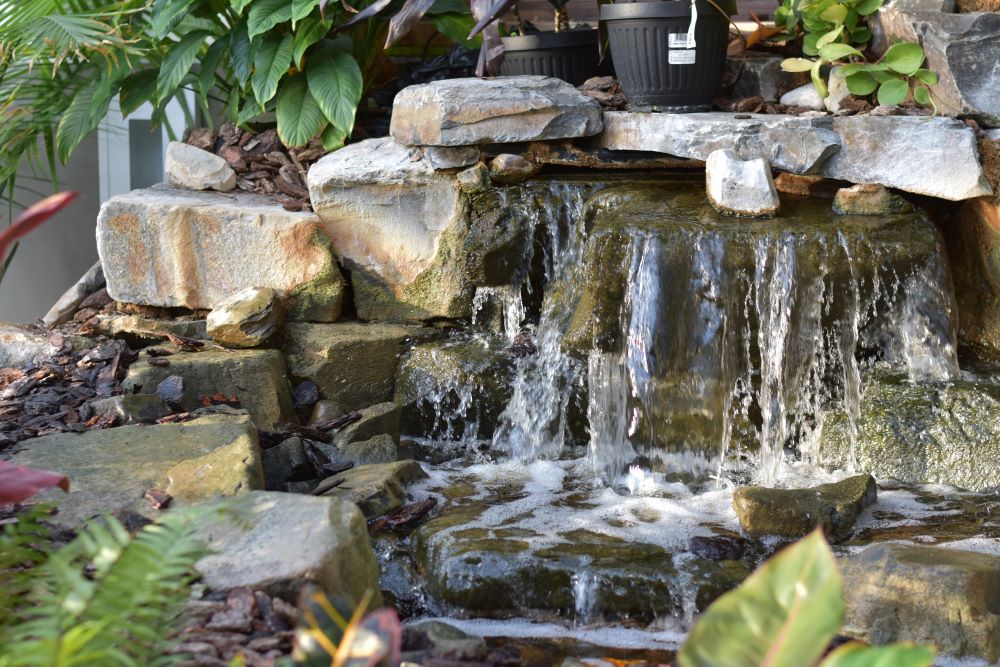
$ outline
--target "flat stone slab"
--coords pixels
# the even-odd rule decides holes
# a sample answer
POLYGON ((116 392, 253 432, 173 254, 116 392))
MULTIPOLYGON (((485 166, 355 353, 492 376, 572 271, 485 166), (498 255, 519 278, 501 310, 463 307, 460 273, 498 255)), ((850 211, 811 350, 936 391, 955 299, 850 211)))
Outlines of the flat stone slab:
POLYGON ((97 223, 97 242, 109 293, 114 300, 153 306, 210 309, 228 297, 247 287, 272 287, 288 300, 289 318, 312 321, 334 321, 339 317, 343 304, 345 284, 318 217, 314 213, 286 211, 267 198, 258 195, 187 191, 161 185, 112 197, 102 206, 97 223))
POLYGON ((377 517, 400 507, 405 503, 407 497, 406 486, 427 476, 418 462, 410 460, 388 463, 360 465, 322 481, 313 493, 317 495, 337 497, 355 503, 367 518, 377 517))
POLYGON ((218 495, 229 495, 263 488, 264 482, 257 431, 248 416, 203 416, 190 422, 152 426, 127 426, 81 433, 64 433, 23 441, 11 460, 14 464, 58 471, 70 477, 70 492, 49 491, 40 498, 55 503, 60 510, 54 519, 65 525, 77 525, 94 516, 128 509, 153 518, 156 513, 143 498, 146 491, 156 488, 170 492, 176 504, 190 504, 218 495))
POLYGON ((605 112, 604 117, 605 130, 595 141, 600 148, 628 151, 654 151, 679 157, 706 160, 714 150, 729 148, 741 159, 765 158, 775 169, 798 174, 813 174, 860 183, 876 183, 910 192, 958 201, 992 193, 979 162, 976 136, 965 124, 952 118, 901 116, 801 117, 785 115, 710 113, 672 114, 605 112))
POLYGON ((602 130, 601 109, 599 104, 560 79, 538 76, 519 76, 488 79, 470 78, 448 79, 405 88, 394 99, 390 133, 399 143, 406 145, 461 146, 584 137, 596 134, 602 130))
POLYGON ((315 582, 329 594, 359 601, 368 589, 375 595, 374 604, 379 602, 378 566, 369 541, 365 519, 354 504, 337 498, 323 498, 283 493, 259 491, 226 501, 224 506, 231 511, 230 520, 217 520, 201 527, 200 532, 212 554, 199 561, 196 567, 206 585, 215 590, 249 587, 295 602, 302 583, 315 582))

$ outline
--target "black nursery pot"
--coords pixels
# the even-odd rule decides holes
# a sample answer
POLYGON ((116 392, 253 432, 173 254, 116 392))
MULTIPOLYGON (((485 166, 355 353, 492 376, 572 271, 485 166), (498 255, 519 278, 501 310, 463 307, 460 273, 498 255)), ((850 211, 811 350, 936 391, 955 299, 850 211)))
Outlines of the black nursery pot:
POLYGON ((580 85, 588 78, 601 74, 598 51, 598 30, 594 28, 582 28, 564 31, 535 33, 521 36, 502 37, 504 56, 499 73, 504 76, 527 75, 542 75, 562 79, 574 85, 580 85))
MULTIPOLYGON (((697 22, 695 28, 695 48, 688 48, 686 38, 691 18, 690 0, 655 0, 650 2, 637 2, 601 5, 600 17, 606 27, 613 62, 622 89, 632 106, 638 110, 652 110, 672 112, 690 112, 707 110, 720 88, 724 72, 729 31, 729 20, 711 4, 703 0, 697 0, 697 22)), ((718 5, 730 13, 734 10, 733 3, 725 0, 718 5)))

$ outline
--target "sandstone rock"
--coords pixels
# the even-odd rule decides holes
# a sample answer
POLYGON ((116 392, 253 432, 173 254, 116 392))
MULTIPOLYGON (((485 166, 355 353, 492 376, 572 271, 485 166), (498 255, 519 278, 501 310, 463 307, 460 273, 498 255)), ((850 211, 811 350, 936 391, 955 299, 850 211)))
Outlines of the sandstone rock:
POLYGON ((449 79, 409 87, 398 93, 394 101, 390 133, 399 143, 406 145, 459 146, 496 143, 510 143, 591 136, 601 131, 601 112, 599 104, 562 80, 538 76, 521 76, 490 79, 469 78, 449 79))
POLYGON ((820 93, 812 83, 808 83, 792 90, 781 96, 780 101, 781 105, 800 107, 815 110, 825 110, 824 100, 820 93))
POLYGON ((485 284, 484 267, 496 254, 523 253, 524 231, 511 223, 480 222, 461 196, 452 176, 434 171, 419 149, 404 148, 388 138, 358 142, 325 157, 311 167, 308 178, 313 206, 322 219, 340 260, 350 270, 355 306, 360 320, 419 321, 435 318, 469 318, 475 286, 485 284))
POLYGON ((152 394, 128 394, 96 400, 89 404, 95 415, 114 416, 123 424, 151 423, 173 412, 160 398, 152 394))
POLYGON ((275 291, 270 288, 258 288, 250 287, 236 293, 219 303, 209 314, 206 322, 208 335, 221 344, 227 347, 238 348, 262 346, 275 337, 284 321, 284 312, 283 307, 275 291))
POLYGON ((961 340, 981 346, 1000 355, 1000 206, 985 197, 964 203, 950 223, 942 226, 948 250, 958 309, 958 332, 961 340))
POLYGON ((839 215, 888 215, 913 212, 913 208, 911 204, 901 197, 892 193, 883 186, 874 184, 860 184, 847 188, 842 188, 836 192, 833 204, 833 211, 839 215))
POLYGON ((480 159, 482 150, 477 146, 448 147, 444 146, 426 146, 424 150, 424 156, 432 167, 437 170, 456 169, 476 164, 480 159))
POLYGON ((99 260, 72 286, 59 298, 42 319, 43 323, 48 327, 56 326, 71 320, 83 300, 96 291, 102 288, 105 283, 103 269, 99 260))
POLYGON ((304 324, 290 324, 285 326, 285 339, 283 347, 290 375, 300 379, 308 379, 317 383, 325 399, 333 400, 345 410, 357 410, 377 403, 391 400, 394 380, 399 359, 411 344, 437 335, 431 330, 413 326, 368 323, 346 322, 328 325, 304 324))
POLYGON ((167 489, 171 482, 172 469, 186 460, 195 459, 200 465, 178 468, 177 473, 193 473, 201 482, 197 484, 181 484, 170 491, 175 504, 187 505, 215 495, 244 492, 262 488, 264 483, 256 430, 247 416, 204 416, 189 422, 151 426, 124 426, 112 429, 94 430, 79 434, 65 433, 22 441, 20 451, 10 459, 16 464, 60 471, 71 478, 70 493, 49 492, 42 498, 56 503, 60 510, 54 519, 65 525, 75 525, 96 515, 124 510, 133 511, 153 517, 156 512, 142 499, 145 492, 152 488, 167 489), (203 458, 214 453, 215 457, 203 458))
POLYGON ((247 194, 223 194, 182 190, 159 186, 113 197, 102 206, 98 219, 97 241, 110 295, 118 301, 157 306, 209 309, 247 286, 272 287, 285 299, 290 320, 331 321, 338 319, 343 305, 345 285, 318 217, 310 212, 288 212, 265 197, 247 194))
POLYGON ((339 446, 370 439, 378 435, 387 434, 392 438, 394 443, 398 446, 400 433, 400 407, 392 402, 383 402, 360 410, 360 418, 339 430, 334 437, 334 443, 339 446))
POLYGON ((879 10, 878 21, 888 43, 899 41, 916 41, 922 45, 927 56, 925 67, 939 74, 939 83, 933 87, 933 95, 939 112, 948 115, 969 115, 988 126, 1000 125, 1000 70, 995 66, 1000 60, 1000 13, 992 12, 965 14, 952 14, 934 10, 908 9, 894 5, 879 10))
POLYGON ((368 537, 364 518, 353 504, 334 498, 323 498, 271 492, 254 492, 222 506, 233 511, 229 519, 219 519, 201 526, 200 532, 212 554, 199 561, 196 567, 206 585, 215 591, 248 586, 294 602, 303 583, 314 582, 329 594, 359 601, 368 590, 375 594, 373 604, 379 605, 378 568, 368 537))
POLYGON ((276 446, 263 450, 262 455, 262 463, 267 490, 282 490, 288 482, 306 481, 315 477, 316 473, 306 455, 302 439, 298 437, 292 437, 283 441, 276 446))
POLYGON ((397 458, 397 451, 398 439, 387 433, 383 433, 365 440, 355 441, 342 445, 337 448, 338 455, 358 466, 372 464, 385 464, 395 462, 397 458))
POLYGON ((96 332, 124 340, 134 347, 141 347, 165 342, 168 334, 199 340, 208 340, 205 319, 198 318, 182 319, 157 319, 131 314, 96 315, 96 332))
MULTIPOLYGON (((912 383, 904 376, 884 375, 869 379, 862 398, 855 456, 858 468, 881 478, 893 478, 904 482, 949 484, 978 491, 1000 486, 1000 389, 990 381, 982 382, 963 380, 912 383)), ((848 421, 844 414, 834 413, 824 423, 819 452, 820 464, 843 469, 849 461, 851 442, 848 421)))
POLYGON ((193 190, 205 190, 230 191, 236 187, 237 176, 231 166, 222 158, 206 150, 181 142, 169 142, 165 159, 165 169, 168 181, 172 186, 193 190))
POLYGON ((731 151, 727 149, 713 152, 706 161, 706 178, 708 198, 713 207, 722 214, 746 217, 772 217, 777 214, 780 203, 772 178, 770 167, 764 159, 742 160, 731 151))
POLYGON ((296 421, 284 360, 278 350, 207 350, 209 351, 177 353, 168 357, 169 366, 150 365, 145 359, 132 364, 122 385, 124 393, 144 392, 152 393, 167 376, 178 375, 184 379, 183 394, 180 405, 189 411, 201 405, 200 397, 221 393, 228 398, 236 395, 241 406, 248 411, 258 428, 265 430, 278 430, 286 423, 296 421))
POLYGON ((846 610, 844 633, 875 644, 908 641, 935 646, 941 654, 957 657, 979 658, 993 664, 1000 658, 1000 613, 996 601, 1000 596, 1000 557, 990 555, 922 545, 889 543, 873 545, 858 553, 839 560, 844 583, 846 610))
POLYGON ((830 179, 814 175, 798 175, 781 172, 774 179, 775 188, 780 193, 809 197, 832 198, 840 188, 838 183, 830 179))
POLYGON ((856 521, 865 508, 875 503, 877 492, 875 480, 869 475, 859 475, 835 483, 825 484, 806 489, 776 489, 760 487, 739 487, 733 494, 733 506, 743 530, 752 537, 762 537, 770 535, 792 538, 803 537, 816 527, 821 525, 828 539, 833 542, 843 541, 849 537, 856 521))
POLYGON ((468 193, 475 193, 484 192, 489 189, 491 183, 490 178, 489 170, 484 164, 480 163, 460 172, 456 176, 456 184, 460 191, 468 193))
POLYGON ((402 506, 406 500, 406 486, 413 482, 428 477, 419 464, 412 460, 383 464, 374 464, 358 466, 322 481, 318 487, 313 491, 314 495, 331 496, 350 501, 358 505, 365 517, 372 518, 382 515, 402 506))
POLYGON ((51 356, 59 351, 57 347, 49 343, 47 332, 40 328, 32 325, 7 323, 0 322, 0 368, 25 366, 31 363, 36 359, 41 359, 51 356))
POLYGON ((534 164, 522 156, 508 153, 503 153, 496 156, 490 163, 490 177, 493 182, 503 184, 515 184, 533 176, 538 172, 540 167, 534 164))

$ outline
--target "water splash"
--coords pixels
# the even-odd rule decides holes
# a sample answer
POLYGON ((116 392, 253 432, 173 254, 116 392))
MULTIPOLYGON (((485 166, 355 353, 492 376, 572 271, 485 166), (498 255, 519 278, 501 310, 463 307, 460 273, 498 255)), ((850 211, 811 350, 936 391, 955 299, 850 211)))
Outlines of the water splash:
POLYGON ((599 577, 585 569, 574 574, 571 579, 574 603, 575 623, 578 627, 591 624, 600 620, 598 616, 599 577))

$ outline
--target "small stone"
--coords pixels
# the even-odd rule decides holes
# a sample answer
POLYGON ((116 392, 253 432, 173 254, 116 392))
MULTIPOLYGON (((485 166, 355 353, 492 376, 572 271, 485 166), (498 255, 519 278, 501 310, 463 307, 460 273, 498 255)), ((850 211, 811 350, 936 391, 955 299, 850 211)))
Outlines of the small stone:
POLYGON ((36 326, 24 324, 0 323, 0 368, 25 366, 36 360, 49 357, 57 353, 59 349, 50 343, 48 333, 36 326))
POLYGON ((824 99, 813 84, 809 83, 794 89, 781 96, 780 100, 780 104, 787 106, 799 107, 818 111, 822 111, 826 109, 824 99))
POLYGON ((149 394, 128 394, 100 399, 91 402, 90 406, 94 415, 107 416, 114 416, 121 424, 151 423, 173 412, 160 396, 149 394))
POLYGON ((352 442, 338 447, 337 451, 339 456, 357 465, 380 464, 391 463, 397 460, 397 441, 390 434, 380 434, 366 440, 352 442))
POLYGON ((284 309, 274 289, 270 288, 250 287, 236 293, 218 303, 208 315, 206 322, 208 335, 222 345, 232 348, 244 348, 264 346, 279 332, 284 320, 284 309))
POLYGON ((315 477, 316 473, 305 453, 302 439, 298 437, 293 437, 285 440, 276 446, 263 450, 262 455, 262 462, 265 479, 265 489, 270 490, 280 490, 289 482, 305 481, 315 477))
POLYGON ((193 190, 206 190, 229 191, 236 187, 236 175, 233 169, 223 158, 195 146, 179 142, 172 142, 168 145, 165 161, 165 169, 168 180, 173 186, 193 190))
POLYGON ((309 413, 320 399, 320 391, 318 385, 310 379, 297 384, 292 391, 292 396, 296 411, 303 413, 309 413))
POLYGON ((484 163, 479 163, 471 167, 460 172, 456 176, 456 185, 460 191, 468 193, 478 193, 487 191, 491 183, 489 170, 484 163))
POLYGON ((417 461, 408 460, 385 464, 361 465, 323 480, 312 494, 319 496, 332 496, 356 503, 367 519, 379 516, 402 506, 406 499, 406 484, 428 477, 417 461))
POLYGON ((359 410, 361 417, 342 428, 334 437, 334 443, 339 446, 368 439, 381 434, 389 434, 398 446, 400 435, 400 408, 395 402, 384 402, 359 410))
POLYGON ((459 147, 429 146, 424 149, 424 156, 435 170, 456 169, 476 164, 480 160, 481 152, 478 146, 459 147))
POLYGON ((826 110, 835 113, 841 110, 843 102, 852 96, 847 84, 846 79, 841 73, 841 67, 838 66, 831 69, 828 79, 828 95, 824 99, 824 103, 826 110))
POLYGON ((343 409, 338 402, 327 399, 317 401, 313 408, 308 423, 311 426, 321 425, 329 422, 345 414, 347 410, 343 409))
POLYGON ((165 403, 179 404, 184 394, 184 381, 183 377, 176 375, 169 375, 160 381, 156 387, 156 396, 165 403))
POLYGON ((781 172, 774 179, 775 188, 780 193, 802 196, 832 198, 839 189, 839 184, 822 176, 810 175, 799 175, 781 172))
POLYGON ((891 192, 882 185, 874 184, 859 184, 848 188, 842 188, 837 191, 833 204, 833 211, 839 215, 889 215, 914 212, 911 204, 901 197, 891 192))
POLYGON ((777 536, 792 538, 802 538, 817 526, 821 526, 830 542, 841 542, 849 537, 856 521, 865 508, 876 502, 877 490, 874 478, 869 475, 857 475, 835 483, 825 484, 805 489, 776 489, 761 487, 739 487, 733 494, 733 506, 743 530, 752 537, 777 536))
POLYGON ((540 167, 519 155, 504 153, 495 157, 490 164, 490 177, 493 182, 509 185, 513 185, 533 176, 538 172, 540 167))
POLYGON ((777 214, 780 203, 773 181, 770 167, 764 159, 741 160, 731 151, 727 149, 716 151, 710 155, 706 163, 706 175, 708 198, 713 207, 722 214, 744 217, 772 217, 777 214))
POLYGON ((692 537, 689 543, 689 550, 697 557, 712 561, 735 560, 742 558, 746 547, 746 540, 738 536, 730 536, 714 535, 712 536, 698 536, 692 537))

